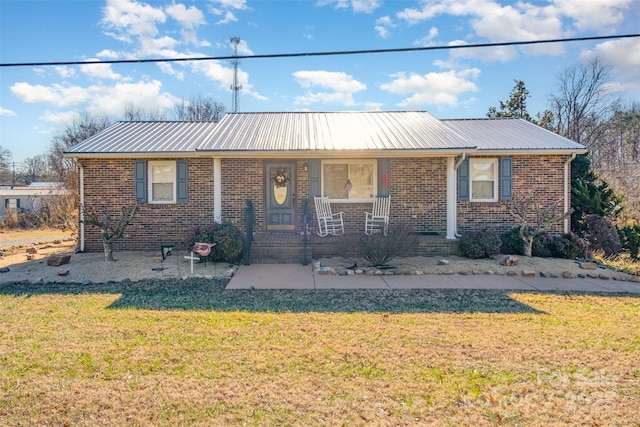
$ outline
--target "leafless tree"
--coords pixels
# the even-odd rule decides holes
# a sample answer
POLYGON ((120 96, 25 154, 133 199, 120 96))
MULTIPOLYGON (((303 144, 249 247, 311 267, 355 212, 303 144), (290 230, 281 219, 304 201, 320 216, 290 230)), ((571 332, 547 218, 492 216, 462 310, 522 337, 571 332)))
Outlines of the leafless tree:
POLYGON ((121 209, 121 214, 115 227, 111 226, 112 214, 106 206, 99 212, 89 208, 81 207, 85 215, 84 224, 91 226, 98 227, 100 230, 103 246, 106 261, 114 261, 113 256, 113 242, 122 236, 127 226, 133 219, 137 211, 139 204, 131 206, 123 206, 121 209))
POLYGON ((620 102, 620 96, 612 91, 612 87, 608 85, 611 67, 596 57, 579 64, 566 67, 558 77, 558 86, 555 94, 551 96, 552 111, 556 129, 558 133, 591 149, 596 149, 606 122, 616 109, 620 102))
POLYGON ((198 96, 196 97, 192 97, 188 102, 183 100, 173 108, 176 120, 183 121, 209 121, 218 122, 222 117, 224 115, 225 109, 224 105, 215 101, 209 97, 198 96))
POLYGON ((46 154, 40 154, 35 156, 27 158, 23 161, 18 173, 19 179, 22 182, 27 185, 37 181, 49 181, 55 179, 49 167, 49 160, 46 154))
POLYGON ((0 184, 8 183, 12 181, 11 164, 11 160, 12 156, 10 151, 4 147, 0 146, 0 184))
POLYGON ((529 195, 524 198, 512 201, 507 206, 509 214, 517 221, 519 228, 519 237, 522 239, 524 247, 524 255, 528 257, 532 257, 532 248, 535 237, 548 232, 552 225, 560 223, 570 216, 573 210, 561 214, 557 213, 559 201, 554 202, 543 208, 539 202, 532 197, 532 195, 529 195), (532 217, 536 217, 533 222, 532 217))
POLYGON ((159 110, 147 110, 137 106, 131 105, 127 105, 125 108, 123 118, 124 121, 161 121, 165 120, 165 116, 163 112, 159 110))

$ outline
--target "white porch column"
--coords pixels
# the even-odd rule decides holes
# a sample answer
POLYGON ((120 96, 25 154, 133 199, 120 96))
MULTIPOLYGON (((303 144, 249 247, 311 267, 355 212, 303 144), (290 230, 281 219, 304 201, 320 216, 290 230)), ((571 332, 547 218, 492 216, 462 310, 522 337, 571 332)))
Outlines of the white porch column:
POLYGON ((214 222, 221 223, 222 188, 221 177, 221 158, 214 158, 213 178, 214 178, 213 192, 214 196, 214 222))
POLYGON ((457 209, 456 201, 457 197, 455 161, 454 157, 448 157, 447 160, 446 186, 447 190, 446 201, 446 210, 447 214, 446 225, 446 239, 456 239, 455 232, 456 234, 457 209))
POLYGON ((80 163, 76 163, 79 164, 79 181, 80 213, 80 229, 79 248, 80 252, 85 252, 85 226, 84 219, 85 221, 84 208, 85 201, 84 174, 84 166, 80 163))

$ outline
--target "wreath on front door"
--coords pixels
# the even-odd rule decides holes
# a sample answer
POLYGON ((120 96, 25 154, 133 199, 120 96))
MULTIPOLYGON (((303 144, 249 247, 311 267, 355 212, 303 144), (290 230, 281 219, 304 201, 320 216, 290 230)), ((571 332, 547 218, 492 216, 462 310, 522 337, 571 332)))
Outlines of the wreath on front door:
POLYGON ((289 184, 290 180, 290 174, 282 167, 275 171, 271 175, 271 181, 275 187, 285 187, 289 184))

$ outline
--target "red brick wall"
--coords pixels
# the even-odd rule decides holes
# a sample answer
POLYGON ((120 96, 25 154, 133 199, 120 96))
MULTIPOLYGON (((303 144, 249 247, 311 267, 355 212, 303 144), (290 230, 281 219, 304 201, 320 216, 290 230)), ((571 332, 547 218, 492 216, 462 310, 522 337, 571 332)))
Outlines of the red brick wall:
MULTIPOLYGON (((180 243, 194 225, 207 225, 213 221, 213 159, 191 158, 188 162, 188 202, 173 204, 142 204, 122 238, 116 241, 114 250, 156 250, 161 243, 180 243)), ((446 158, 392 158, 391 162, 390 179, 391 200, 390 223, 403 222, 420 231, 446 233, 446 158)), ((221 159, 222 189, 222 221, 233 223, 243 230, 247 198, 253 200, 255 216, 254 231, 265 231, 264 161, 260 159, 221 159)), ((85 207, 99 211, 106 205, 117 220, 120 207, 135 205, 134 182, 134 159, 84 159, 85 207)), ((532 195, 544 206, 559 200, 558 208, 562 209, 565 156, 513 156, 513 194, 515 200, 524 197, 531 189, 535 189, 532 195)), ((458 202, 458 232, 486 229, 505 232, 516 224, 507 211, 505 202, 498 201, 489 203, 469 202, 458 202)), ((343 211, 346 232, 364 232, 365 212, 371 209, 371 203, 333 203, 334 212, 343 211)), ((290 160, 296 164, 296 230, 301 231, 302 202, 309 196, 308 172, 304 170, 306 159, 290 160)), ((101 251, 102 247, 98 228, 86 226, 85 250, 101 251)), ((310 219, 311 231, 317 232, 317 222, 312 201, 310 219)), ((563 224, 558 224, 554 230, 561 233, 563 224)))
MULTIPOLYGON (((564 162, 570 157, 564 156, 527 156, 512 156, 512 170, 513 176, 512 185, 513 203, 528 197, 532 200, 537 200, 541 207, 546 207, 557 201, 557 215, 561 215, 564 204, 564 162)), ((516 221, 508 212, 508 202, 500 201, 496 202, 458 202, 458 233, 485 229, 498 232, 504 232, 517 225, 516 221)), ((554 225, 551 231, 555 233, 563 233, 563 223, 554 225)), ((530 221, 536 221, 535 210, 531 206, 529 218, 530 221)))
MULTIPOLYGON (((145 203, 140 206, 134 218, 126 229, 123 237, 115 241, 114 250, 159 250, 161 243, 180 243, 194 225, 205 225, 213 222, 213 159, 188 159, 188 202, 172 204, 151 204, 145 203)), ((134 159, 84 159, 80 161, 84 168, 85 205, 87 209, 97 211, 99 216, 104 207, 108 208, 114 218, 111 222, 114 226, 120 216, 120 207, 125 206, 132 206, 136 203, 134 187, 134 159)), ((99 227, 85 226, 85 251, 102 251, 102 246, 99 227)))

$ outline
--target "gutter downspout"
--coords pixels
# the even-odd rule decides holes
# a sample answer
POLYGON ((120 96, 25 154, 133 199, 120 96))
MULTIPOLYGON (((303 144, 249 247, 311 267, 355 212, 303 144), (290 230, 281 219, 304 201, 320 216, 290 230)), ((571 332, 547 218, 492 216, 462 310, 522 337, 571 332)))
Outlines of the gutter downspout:
POLYGON ((79 165, 80 204, 79 209, 80 224, 79 243, 79 251, 83 253, 85 250, 85 227, 84 218, 85 220, 84 211, 84 200, 85 196, 84 191, 84 168, 82 164, 81 164, 76 157, 75 161, 77 165, 79 165))
POLYGON ((213 159, 213 176, 214 174, 213 192, 214 198, 213 202, 214 218, 214 222, 221 223, 222 198, 221 167, 221 160, 218 156, 213 159))
MULTIPOLYGON (((570 208, 570 203, 571 191, 570 187, 569 166, 572 161, 576 158, 576 153, 572 153, 572 155, 564 164, 564 193, 565 191, 564 200, 564 208, 563 213, 567 213, 570 208)), ((564 227, 564 235, 570 231, 570 216, 564 219, 563 229, 564 227)))
POLYGON ((457 195, 456 172, 462 163, 466 158, 466 153, 463 152, 460 159, 456 162, 454 158, 451 157, 447 159, 447 228, 446 239, 454 240, 460 236, 457 232, 457 195))

